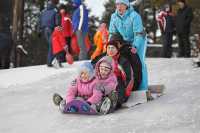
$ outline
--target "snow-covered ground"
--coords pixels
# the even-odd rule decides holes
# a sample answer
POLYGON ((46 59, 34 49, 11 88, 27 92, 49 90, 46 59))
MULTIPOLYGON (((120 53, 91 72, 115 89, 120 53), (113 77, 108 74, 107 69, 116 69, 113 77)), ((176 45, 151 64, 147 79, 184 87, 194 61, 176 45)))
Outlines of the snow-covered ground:
POLYGON ((76 70, 79 64, 78 62, 71 66, 67 65, 61 69, 48 68, 45 66, 38 66, 28 67, 6 70, 0 70, 0 133, 19 133, 23 132, 30 133, 60 133, 64 132, 71 133, 200 133, 200 68, 196 68, 192 67, 191 59, 182 59, 174 58, 170 59, 154 58, 149 58, 147 62, 149 74, 149 80, 150 84, 165 84, 166 88, 165 95, 153 101, 136 106, 131 108, 118 110, 114 113, 103 116, 66 115, 61 114, 56 106, 52 102, 52 96, 54 92, 58 92, 64 96, 66 92, 67 86, 76 75, 76 70))

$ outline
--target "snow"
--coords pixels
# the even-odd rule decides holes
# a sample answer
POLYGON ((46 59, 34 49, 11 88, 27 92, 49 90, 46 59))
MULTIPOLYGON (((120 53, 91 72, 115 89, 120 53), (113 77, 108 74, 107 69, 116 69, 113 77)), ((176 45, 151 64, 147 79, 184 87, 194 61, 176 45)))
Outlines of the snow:
POLYGON ((164 84, 166 88, 165 95, 153 101, 130 108, 126 109, 121 109, 111 114, 103 116, 68 115, 64 115, 59 112, 57 107, 52 103, 52 97, 53 93, 57 92, 64 96, 68 85, 76 75, 77 68, 81 62, 77 62, 72 65, 65 64, 65 67, 60 69, 49 68, 44 65, 4 70, 0 70, 0 133, 17 133, 21 132, 36 133, 59 133, 63 132, 74 133, 144 133, 200 133, 200 81, 199 83, 200 75, 200 68, 193 68, 191 59, 187 58, 173 58, 169 59, 157 58, 148 58, 147 62, 149 74, 149 80, 150 84, 164 84))

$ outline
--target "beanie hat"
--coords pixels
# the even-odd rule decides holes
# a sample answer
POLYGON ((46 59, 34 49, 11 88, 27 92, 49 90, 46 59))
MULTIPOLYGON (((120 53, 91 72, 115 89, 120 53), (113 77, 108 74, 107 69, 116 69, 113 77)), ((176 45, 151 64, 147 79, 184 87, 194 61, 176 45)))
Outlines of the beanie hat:
POLYGON ((111 36, 109 41, 119 41, 121 43, 125 42, 124 41, 123 37, 122 36, 119 32, 115 32, 117 33, 111 33, 111 36))
POLYGON ((106 50, 109 44, 110 45, 114 45, 112 46, 116 47, 117 50, 119 50, 119 42, 117 41, 109 41, 106 46, 106 50))
POLYGON ((115 4, 116 3, 117 4, 118 3, 122 3, 128 6, 129 8, 130 2, 129 4, 129 0, 116 0, 115 4))
POLYGON ((87 71, 89 76, 90 81, 94 76, 94 69, 91 63, 92 62, 84 62, 84 63, 80 65, 78 71, 78 72, 80 76, 82 71, 87 71))
POLYGON ((108 45, 112 45, 115 46, 119 51, 119 44, 117 43, 125 43, 124 39, 123 38, 120 33, 111 33, 111 36, 109 42, 108 41, 106 48, 108 45))

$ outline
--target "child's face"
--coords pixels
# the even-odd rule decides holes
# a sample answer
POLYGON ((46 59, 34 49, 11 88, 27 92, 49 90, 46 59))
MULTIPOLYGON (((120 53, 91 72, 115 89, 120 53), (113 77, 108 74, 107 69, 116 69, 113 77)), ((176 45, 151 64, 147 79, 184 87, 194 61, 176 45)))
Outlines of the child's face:
POLYGON ((61 9, 60 12, 61 14, 65 13, 65 9, 61 9))
POLYGON ((80 75, 80 79, 84 82, 90 81, 89 80, 89 76, 88 72, 84 70, 85 71, 82 71, 80 75))
POLYGON ((111 68, 110 68, 109 64, 105 63, 107 62, 102 62, 99 66, 99 71, 100 75, 102 78, 106 78, 109 74, 111 72, 111 68))
POLYGON ((112 45, 108 45, 107 48, 107 55, 112 57, 116 55, 118 53, 118 49, 114 46, 112 45))

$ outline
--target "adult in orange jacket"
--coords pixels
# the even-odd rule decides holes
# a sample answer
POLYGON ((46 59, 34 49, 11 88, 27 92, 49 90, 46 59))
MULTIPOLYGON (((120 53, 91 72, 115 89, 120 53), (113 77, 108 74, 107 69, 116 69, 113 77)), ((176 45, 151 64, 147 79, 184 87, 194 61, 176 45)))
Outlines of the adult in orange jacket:
POLYGON ((104 48, 108 41, 109 33, 107 29, 107 27, 105 23, 102 23, 99 27, 99 28, 95 34, 94 39, 94 43, 96 46, 96 48, 94 52, 91 57, 91 59, 93 59, 98 56, 104 52, 105 52, 105 48, 104 48))

